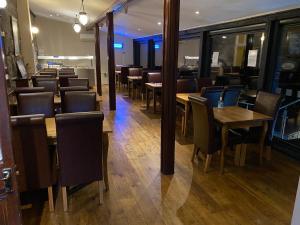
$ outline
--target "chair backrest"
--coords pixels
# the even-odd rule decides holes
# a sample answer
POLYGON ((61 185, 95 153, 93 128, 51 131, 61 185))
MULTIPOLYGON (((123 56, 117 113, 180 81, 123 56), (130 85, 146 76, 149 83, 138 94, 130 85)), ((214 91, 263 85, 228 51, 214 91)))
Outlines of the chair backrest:
POLYGON ((230 85, 230 78, 231 77, 227 76, 221 75, 223 76, 216 76, 216 80, 215 85, 218 86, 225 86, 230 85))
POLYGON ((45 119, 44 115, 32 115, 30 116, 21 116, 11 117, 12 131, 12 142, 15 162, 19 173, 17 177, 18 185, 18 190, 21 192, 44 188, 48 187, 54 184, 56 176, 56 159, 55 154, 51 154, 48 148, 47 135, 45 124, 45 119))
POLYGON ((271 93, 260 91, 257 94, 256 100, 255 102, 254 111, 267 115, 273 118, 274 119, 276 115, 280 105, 281 101, 281 95, 271 93))
POLYGON ((210 87, 214 84, 212 84, 212 79, 207 77, 203 77, 205 78, 199 78, 198 81, 198 89, 199 93, 201 91, 203 87, 210 87))
POLYGON ((217 107, 218 106, 218 102, 223 94, 224 88, 223 86, 214 86, 210 87, 206 87, 202 88, 201 93, 201 97, 207 98, 207 99, 213 107, 217 107))
POLYGON ((115 67, 115 71, 121 71, 121 69, 122 65, 116 65, 115 67))
POLYGON ((56 114, 57 140, 57 146, 59 158, 60 174, 60 182, 62 186, 69 186, 87 183, 98 180, 102 180, 103 176, 102 171, 102 143, 103 121, 104 118, 103 113, 97 112, 91 112, 87 113, 76 113, 56 114))
POLYGON ((212 107, 209 101, 205 98, 197 96, 190 95, 189 98, 190 101, 192 106, 193 116, 194 138, 194 143, 199 149, 200 147, 200 151, 205 152, 211 154, 217 151, 215 141, 215 134, 214 119, 212 107))
POLYGON ((89 79, 87 78, 79 78, 81 79, 77 78, 79 79, 73 78, 69 78, 68 81, 68 86, 83 86, 89 88, 89 79))
POLYGON ((180 79, 178 80, 177 81, 177 93, 196 93, 197 91, 197 83, 196 79, 180 79))
POLYGON ((129 68, 129 76, 142 76, 142 71, 144 70, 141 68, 129 68))
POLYGON ((58 94, 58 80, 54 78, 53 79, 37 78, 36 79, 36 83, 37 87, 44 87, 45 89, 45 91, 49 92, 53 92, 54 94, 58 94))
POLYGON ((59 75, 60 88, 61 87, 65 87, 69 86, 68 79, 73 78, 79 79, 78 78, 78 76, 76 75, 59 75))
POLYGON ((41 74, 37 76, 47 76, 51 78, 56 78, 57 74, 57 72, 55 71, 42 71, 38 73, 41 74))
POLYGON ((31 79, 34 87, 37 87, 37 82, 35 82, 39 79, 54 79, 55 77, 51 75, 39 75, 37 76, 32 76, 31 79))
POLYGON ((43 114, 47 117, 53 117, 54 115, 54 96, 53 92, 42 92, 38 93, 33 93, 19 94, 18 101, 18 114, 21 115, 43 114))
POLYGON ((224 102, 224 106, 234 106, 238 104, 239 99, 241 91, 243 88, 243 86, 241 85, 237 85, 235 86, 227 86, 224 90, 223 100, 224 102))
POLYGON ((123 67, 125 66, 121 67, 121 73, 120 80, 122 84, 126 84, 128 83, 128 79, 127 78, 129 74, 129 67, 123 67))
POLYGON ((162 79, 161 72, 152 72, 148 73, 148 82, 151 83, 161 83, 162 81, 162 79))
POLYGON ((62 103, 62 112, 65 113, 85 112, 96 111, 97 107, 96 106, 96 94, 95 92, 81 91, 69 91, 65 93, 64 99, 62 103))
POLYGON ((64 101, 64 97, 66 92, 73 91, 73 92, 76 91, 89 91, 89 88, 81 86, 73 86, 69 87, 60 87, 60 91, 61 101, 62 102, 64 101))

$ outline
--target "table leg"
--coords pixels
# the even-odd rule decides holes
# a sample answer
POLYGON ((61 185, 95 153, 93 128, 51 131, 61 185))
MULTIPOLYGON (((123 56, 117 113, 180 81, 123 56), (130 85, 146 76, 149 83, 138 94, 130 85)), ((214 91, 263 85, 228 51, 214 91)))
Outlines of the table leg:
POLYGON ((131 93, 130 84, 130 80, 128 80, 128 88, 127 86, 128 90, 128 96, 130 99, 131 93))
POLYGON ((149 110, 149 90, 146 86, 146 109, 149 110))
POLYGON ((261 137, 259 146, 260 152, 260 163, 262 166, 263 162, 263 156, 265 143, 265 139, 267 134, 268 126, 268 122, 266 121, 264 121, 263 125, 263 129, 261 137))
POLYGON ((109 189, 108 175, 107 164, 108 153, 109 143, 108 133, 103 133, 103 172, 104 180, 106 191, 110 190, 109 189))
POLYGON ((153 96, 154 105, 153 108, 154 106, 153 110, 154 108, 154 113, 156 113, 156 90, 154 87, 153 92, 153 96))
POLYGON ((189 108, 189 104, 187 101, 185 104, 185 110, 184 125, 184 136, 188 135, 187 134, 187 126, 189 113, 190 107, 189 108))
POLYGON ((228 144, 228 127, 225 125, 223 125, 222 130, 222 143, 221 156, 220 169, 220 173, 223 174, 224 170, 225 154, 226 149, 228 144))

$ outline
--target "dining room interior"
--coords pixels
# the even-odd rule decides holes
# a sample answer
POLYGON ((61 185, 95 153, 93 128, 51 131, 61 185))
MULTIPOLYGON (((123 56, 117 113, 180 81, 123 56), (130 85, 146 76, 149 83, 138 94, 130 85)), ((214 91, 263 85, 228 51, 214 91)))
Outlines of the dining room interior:
POLYGON ((300 0, 209 0, 112 0, 0 0, 0 225, 127 225, 143 224, 184 225, 300 225, 300 0))

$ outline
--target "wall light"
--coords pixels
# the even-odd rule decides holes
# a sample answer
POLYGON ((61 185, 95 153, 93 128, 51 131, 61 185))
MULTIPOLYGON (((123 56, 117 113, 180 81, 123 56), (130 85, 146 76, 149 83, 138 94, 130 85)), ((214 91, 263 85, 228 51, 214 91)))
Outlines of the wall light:
POLYGON ((32 26, 31 29, 32 34, 38 34, 39 32, 39 28, 35 26, 32 26))
POLYGON ((0 8, 2 8, 2 9, 7 7, 7 0, 0 0, 0 8))
POLYGON ((114 43, 114 48, 117 49, 123 49, 123 43, 114 43))
POLYGON ((155 49, 160 49, 160 45, 159 44, 155 44, 155 49))
POLYGON ((79 33, 81 31, 81 27, 79 23, 77 22, 75 22, 73 26, 74 31, 77 33, 79 33))

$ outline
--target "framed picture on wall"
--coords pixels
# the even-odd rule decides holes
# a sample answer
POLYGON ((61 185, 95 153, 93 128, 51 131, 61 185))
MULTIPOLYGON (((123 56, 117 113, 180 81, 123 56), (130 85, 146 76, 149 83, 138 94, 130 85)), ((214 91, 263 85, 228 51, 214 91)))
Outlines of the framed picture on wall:
POLYGON ((18 21, 15 17, 11 17, 11 22, 13 34, 14 45, 15 49, 15 54, 16 56, 20 55, 20 51, 19 38, 18 23, 18 21))

